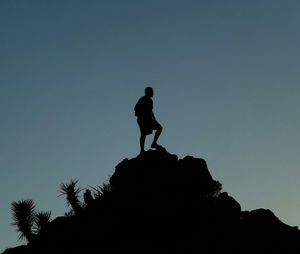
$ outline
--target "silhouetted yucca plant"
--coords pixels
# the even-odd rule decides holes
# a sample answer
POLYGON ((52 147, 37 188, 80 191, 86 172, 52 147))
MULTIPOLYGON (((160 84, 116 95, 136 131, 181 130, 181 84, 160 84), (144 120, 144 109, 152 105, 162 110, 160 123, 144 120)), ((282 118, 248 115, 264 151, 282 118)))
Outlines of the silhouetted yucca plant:
POLYGON ((50 222, 51 218, 51 212, 37 212, 35 215, 35 221, 34 230, 36 234, 44 233, 46 230, 47 226, 50 222))
POLYGON ((11 208, 13 215, 13 221, 12 225, 17 227, 17 232, 21 233, 20 234, 19 238, 20 240, 24 238, 29 242, 30 242, 34 239, 33 227, 35 220, 35 205, 33 201, 34 200, 29 199, 27 200, 23 200, 15 202, 13 202, 12 201, 11 208))
POLYGON ((65 195, 66 197, 67 205, 71 205, 72 208, 75 214, 77 215, 82 211, 82 207, 81 203, 79 199, 79 193, 81 192, 81 188, 77 187, 78 180, 71 180, 69 183, 60 185, 60 191, 61 195, 65 195))
POLYGON ((208 196, 211 197, 217 197, 221 192, 222 188, 222 184, 218 181, 214 180, 214 184, 213 188, 211 192, 208 196))
POLYGON ((90 186, 94 191, 95 200, 96 199, 98 199, 106 195, 112 191, 112 186, 108 183, 103 183, 103 185, 101 186, 97 186, 97 188, 92 187, 90 186))
POLYGON ((73 210, 72 209, 67 212, 65 212, 65 215, 64 213, 65 217, 70 217, 75 216, 75 214, 73 210))

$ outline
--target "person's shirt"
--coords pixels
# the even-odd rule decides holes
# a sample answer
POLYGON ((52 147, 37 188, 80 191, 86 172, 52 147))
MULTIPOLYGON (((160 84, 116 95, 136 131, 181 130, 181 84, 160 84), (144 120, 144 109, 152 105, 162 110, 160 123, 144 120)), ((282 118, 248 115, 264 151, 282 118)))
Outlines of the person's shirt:
POLYGON ((144 96, 140 98, 137 104, 137 108, 138 114, 136 115, 140 118, 152 118, 153 116, 153 102, 151 98, 147 96, 144 96))

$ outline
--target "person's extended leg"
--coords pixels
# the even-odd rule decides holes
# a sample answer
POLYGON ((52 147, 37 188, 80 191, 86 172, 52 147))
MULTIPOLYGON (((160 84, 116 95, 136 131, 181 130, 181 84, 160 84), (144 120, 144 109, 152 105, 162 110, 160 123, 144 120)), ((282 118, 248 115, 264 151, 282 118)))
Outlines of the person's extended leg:
POLYGON ((146 136, 147 135, 141 134, 140 139, 140 153, 141 153, 145 152, 144 148, 146 136))
POLYGON ((153 141, 151 146, 152 148, 156 148, 160 145, 157 144, 158 137, 159 138, 161 133, 163 129, 163 127, 159 124, 157 122, 156 130, 153 141))

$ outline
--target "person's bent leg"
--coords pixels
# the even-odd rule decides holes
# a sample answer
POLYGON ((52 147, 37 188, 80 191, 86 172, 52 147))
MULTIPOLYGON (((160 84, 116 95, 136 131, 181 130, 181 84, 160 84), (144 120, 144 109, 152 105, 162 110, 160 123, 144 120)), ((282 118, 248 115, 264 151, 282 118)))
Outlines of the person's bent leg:
POLYGON ((153 142, 151 146, 153 148, 159 147, 158 146, 157 142, 162 132, 163 128, 160 124, 157 123, 156 130, 154 137, 153 142))

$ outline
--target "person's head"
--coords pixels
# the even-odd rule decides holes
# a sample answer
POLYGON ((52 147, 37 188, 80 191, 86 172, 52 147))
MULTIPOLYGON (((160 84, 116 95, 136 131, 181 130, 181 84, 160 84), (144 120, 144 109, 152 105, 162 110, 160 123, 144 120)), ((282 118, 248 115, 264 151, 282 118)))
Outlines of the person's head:
POLYGON ((151 87, 146 87, 145 90, 145 95, 149 97, 153 97, 154 91, 153 93, 153 88, 151 87))

